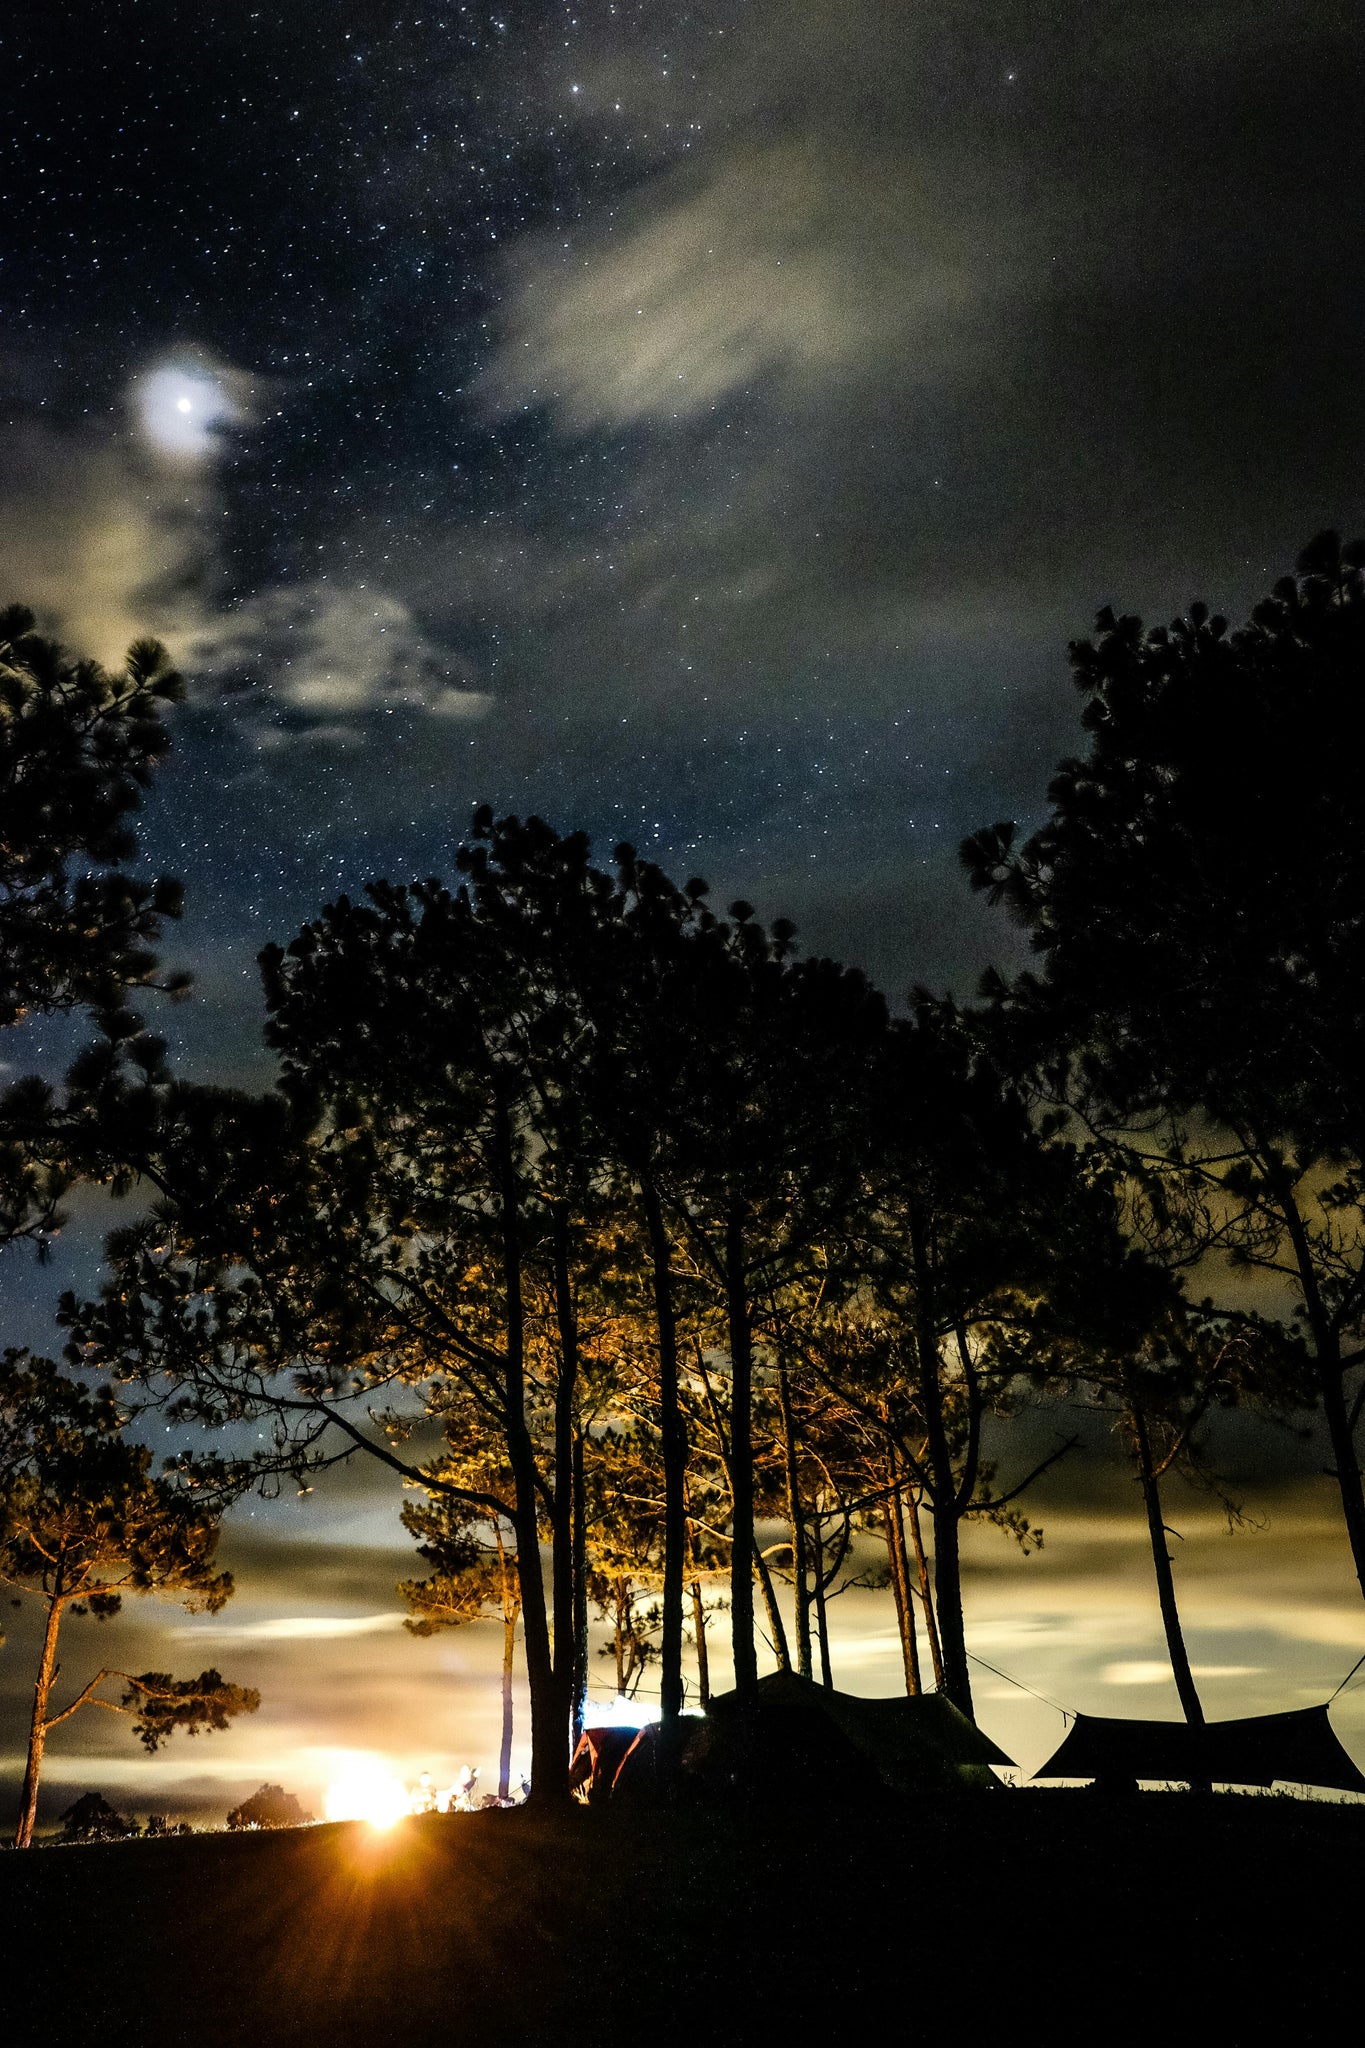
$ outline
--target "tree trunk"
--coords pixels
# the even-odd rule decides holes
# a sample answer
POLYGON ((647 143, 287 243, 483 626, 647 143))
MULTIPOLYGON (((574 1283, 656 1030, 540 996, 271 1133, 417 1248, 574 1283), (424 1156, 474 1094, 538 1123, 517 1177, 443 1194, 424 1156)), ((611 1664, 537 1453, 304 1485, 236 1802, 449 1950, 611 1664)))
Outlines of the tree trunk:
POLYGON ((788 1517, 791 1531, 798 1673, 808 1680, 812 1674, 810 1621, 810 1595, 805 1518, 800 1495, 798 1449, 788 1374, 784 1363, 779 1366, 778 1389, 784 1436, 788 1517))
POLYGON ((765 1603, 774 1655, 780 1670, 789 1672, 792 1667, 785 1629, 778 1605, 769 1565, 756 1539, 753 1554, 765 1603))
POLYGON ((930 1503, 934 1534, 934 1591, 942 1688, 952 1702, 970 1719, 974 1718, 968 1658, 966 1650, 961 1576, 959 1507, 952 1482, 952 1465, 946 1454, 935 1476, 937 1487, 945 1472, 948 1489, 945 1499, 936 1492, 930 1503))
POLYGON ((884 1514, 883 1530, 888 1562, 888 1579, 893 1598, 905 1672, 907 1693, 913 1690, 910 1680, 909 1639, 907 1628, 906 1595, 900 1574, 893 1525, 893 1513, 888 1499, 884 1514))
POLYGON ((1327 1360, 1319 1359, 1319 1388, 1332 1451, 1334 1474, 1337 1480, 1356 1574, 1363 1596, 1365 1592, 1365 1494, 1362 1490, 1362 1472, 1351 1428, 1339 1355, 1340 1348, 1334 1338, 1331 1348, 1334 1356, 1327 1360))
POLYGON ((955 1500, 950 1498, 945 1504, 932 1503, 935 1546, 935 1586, 944 1690, 950 1700, 970 1719, 974 1718, 962 1603, 960 1551, 960 1523, 955 1500))
POLYGON ((887 1463, 888 1489, 885 1513, 885 1528, 890 1576, 902 1647, 906 1688, 908 1696, 918 1696, 922 1690, 914 1609, 904 1531, 902 1502, 894 1464, 894 1453, 888 1453, 887 1463))
POLYGON ((683 1694, 682 1666, 684 1575, 687 1542, 686 1503, 687 1436, 679 1399, 676 1314, 674 1309, 670 1244, 657 1191, 647 1179, 641 1188, 649 1242, 659 1365, 660 1427, 664 1485, 664 1547, 660 1657, 660 1775, 667 1789, 676 1776, 683 1694))
POLYGON ((584 1432, 575 1429, 573 1460, 574 1499, 573 1504, 573 1601, 574 1654, 570 1744, 571 1753, 576 1750, 584 1725, 588 1685, 588 1599, 586 1545, 586 1498, 584 1480, 584 1432))
POLYGON ((500 1527, 494 1523, 498 1554, 504 1631, 501 1684, 502 1716, 498 1793, 499 1800, 506 1802, 510 1796, 510 1779, 514 1724, 514 1707, 513 1688, 516 1626, 518 1615, 518 1604, 507 1567, 506 1555, 500 1527))
POLYGON ((579 1359, 577 1320, 570 1270, 570 1229, 567 1205, 557 1201, 552 1208, 552 1236, 555 1309, 560 1359, 554 1410, 555 1478, 552 1513, 553 1651, 556 1677, 572 1697, 577 1645, 574 1557, 574 1466, 576 1393, 579 1359))
POLYGON ((1203 1727, 1205 1718, 1188 1657, 1175 1592, 1171 1556, 1168 1550, 1157 1476, 1154 1471, 1145 1415, 1136 1404, 1130 1406, 1129 1419, 1135 1442, 1159 1600, 1168 1653, 1179 1699, 1188 1724, 1203 1727))
POLYGON ((824 1563, 823 1520, 817 1517, 815 1569, 813 1582, 817 1622, 817 1634, 821 1668, 821 1683, 825 1689, 832 1690, 833 1686, 828 1625, 824 1563))
POLYGON ((924 1546, 918 1499, 912 1488, 910 1494, 910 1522, 917 1567, 918 1590, 924 1614, 936 1689, 944 1689, 943 1663, 929 1572, 924 1546))
POLYGON ((502 1698, 502 1721, 499 1766, 498 1798, 506 1803, 510 1796, 510 1780, 514 1727, 514 1700, 513 1687, 516 1625, 516 1608, 510 1604, 504 1614, 504 1635, 501 1688, 502 1698))
POLYGON ((1350 1422, 1343 1379, 1340 1338, 1323 1300, 1309 1240, 1291 1186, 1283 1170, 1269 1175, 1289 1235, 1298 1269, 1306 1316, 1313 1340, 1319 1392, 1328 1431, 1333 1461, 1332 1475, 1337 1481, 1355 1571, 1362 1593, 1365 1597, 1365 1484, 1350 1422))
POLYGON ((36 1682, 25 1773, 21 1795, 19 1820, 15 1839, 16 1847, 23 1849, 31 1845, 36 1819, 39 1784, 48 1726, 48 1709, 52 1687, 57 1671, 56 1655, 63 1602, 59 1594, 50 1597, 36 1682))
POLYGON ((734 1199, 727 1213, 725 1254, 728 1330, 731 1361, 730 1472, 733 1500, 730 1590, 735 1689, 743 1703, 753 1699, 757 1682, 757 1662, 754 1635, 753 1573, 754 1529, 752 1421, 752 1336, 745 1270, 744 1223, 742 1205, 734 1199))
POLYGON ((962 1602, 960 1544, 961 1500, 943 1412, 941 1359, 932 1299, 933 1280, 920 1230, 912 1220, 910 1232, 916 1284, 917 1306, 915 1334, 921 1402, 926 1432, 930 1490, 935 1542, 935 1589, 944 1689, 952 1703, 971 1719, 973 1711, 962 1602))
POLYGON ((710 1697, 709 1676, 709 1662, 704 1603, 700 1581, 694 1580, 691 1585, 698 1668, 699 1703, 704 1707, 708 1705, 710 1697))
POLYGON ((556 1806, 567 1800, 567 1742, 568 1722, 566 1688, 557 1680, 550 1644, 549 1613, 542 1574, 533 1457, 524 1423, 520 1431, 513 1431, 509 1449, 515 1485, 514 1532, 516 1538, 531 1721, 532 1799, 537 1806, 556 1806))
POLYGON ((524 1308, 522 1296, 518 1193, 509 1114, 500 1094, 495 1101, 493 1132, 500 1200, 506 1341, 504 1369, 505 1429, 514 1489, 513 1531, 515 1535, 531 1719, 532 1772, 530 1802, 540 1807, 556 1807, 568 1803, 568 1672, 557 1675, 551 1650, 549 1619, 539 1545, 539 1499, 534 1451, 525 1415, 524 1308))

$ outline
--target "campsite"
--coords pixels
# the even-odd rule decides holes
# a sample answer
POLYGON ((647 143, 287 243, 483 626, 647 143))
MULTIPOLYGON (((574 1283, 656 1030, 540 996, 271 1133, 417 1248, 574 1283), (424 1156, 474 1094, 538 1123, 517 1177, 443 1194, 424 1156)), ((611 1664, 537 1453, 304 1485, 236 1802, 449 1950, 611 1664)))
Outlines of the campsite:
MULTIPOLYGON (((1365 1171, 1353 1160, 1351 984, 1333 935, 1318 973, 1339 975, 1340 1072, 1287 1081, 1265 1035, 1306 1027, 1303 997, 1268 993, 1260 1020, 1220 1010, 1172 1039, 1167 997, 1115 975, 1105 944, 1088 813, 1060 780, 1053 822, 1020 852, 1000 825, 963 844, 969 876, 1034 916, 1055 960, 975 1009, 922 995, 899 1016, 858 969, 794 953, 792 929, 737 900, 723 919, 624 844, 599 868, 586 835, 479 808, 455 857, 460 885, 374 883, 260 958, 276 1082, 263 1094, 180 1080, 130 1009, 57 1085, 22 1081, 7 1094, 10 1270, 32 1236, 45 1260, 73 1195, 133 1196, 131 1221, 107 1232, 87 1285, 54 1303, 61 1360, 24 1346, 0 1354, 0 1566, 30 1684, 14 1849, 0 1864, 7 2018, 18 2040, 389 2041, 559 2042, 642 2028, 661 2040, 844 2024, 855 2007, 960 2031, 966 2009, 1021 2011, 1014 2032, 1087 2039, 1115 1981, 1149 1974, 1188 2020, 1289 2002, 1304 2039, 1341 2009, 1350 1973, 1326 1936, 1361 1844, 1365 1778, 1340 1729, 1355 1711, 1365 1515, 1357 1437, 1365 1404, 1365 1171), (276 1550, 288 1599, 315 1487, 332 1514, 342 1486, 385 1522, 383 1610, 218 1621, 239 1589, 219 1543, 255 1570, 250 1522, 289 1491, 301 1521, 276 1550), (164 1785, 159 1750, 195 1739, 244 1759, 257 1715, 288 1717, 291 1691, 374 1737, 322 1780, 328 1747, 295 1735, 305 1792, 226 1772, 228 1835, 170 1800, 122 1814, 97 1781, 164 1785), (1073 1581, 1073 1614, 1104 1612, 1111 1661, 1080 1667, 1084 1705, 1038 1689, 1067 1613, 1019 1629, 1009 1615, 1053 1515, 1123 1539, 1129 1564, 1073 1581), (1195 1639, 1298 1640, 1268 1574, 1285 1538, 1242 1512, 1238 1463, 1252 1444, 1314 1504, 1316 1661, 1210 1663, 1195 1639), (387 1758, 402 1713, 396 1641, 409 1664, 498 1727, 496 1777, 471 1763, 406 1783, 387 1758), (1200 1489, 1235 1532, 1251 1519, 1242 1619, 1191 1608, 1182 1524, 1200 1489), (1028 1768, 983 1724, 1002 1687, 1064 1723, 1028 1768), (162 1669, 93 1645, 146 1643, 131 1612, 158 1601, 185 1611, 162 1669), (317 1646, 375 1633, 390 1647, 352 1653, 365 1692, 320 1697, 317 1646), (1019 1653, 984 1655, 985 1559, 1015 1557, 994 1598, 1019 1653), (1298 1146, 1291 1166, 1243 1127, 1269 1101, 1298 1146), (1066 1513, 1078 1465, 1109 1487, 1105 1515, 1066 1513), (601 1717, 590 1700, 593 1662, 613 1664, 618 1697, 601 1717), (1128 1682, 1161 1686, 1155 1713, 1116 1712, 1128 1682), (221 1641, 227 1670, 180 1660, 221 1641)), ((0 620, 20 709, 97 774, 114 720, 143 772, 179 683, 150 645, 118 676, 75 662, 18 610, 0 620)), ((1365 549, 1321 535, 1231 649, 1233 673, 1274 677, 1248 774, 1281 746, 1305 639, 1326 694, 1341 644, 1365 659, 1365 549)), ((1133 682, 1198 699, 1222 637, 1181 655, 1106 622, 1073 656, 1104 706, 1097 775, 1133 682)), ((90 1007, 112 972, 150 988, 168 904, 113 877, 107 950, 73 994, 41 951, 23 960, 32 1003, 90 1007)), ((1265 936, 1245 913, 1231 927, 1229 974, 1265 936)), ((1173 868, 1188 830, 1163 767, 1173 868)), ((1188 772, 1210 801, 1222 761, 1198 757, 1188 772)), ((345 1580, 323 1541, 318 1582, 345 1580)))
MULTIPOLYGON (((1339 1938, 1341 1891, 1365 1851, 1365 1806, 1255 1793, 1138 1790, 1122 1772, 1187 1765, 1183 1724, 1080 1720, 1057 1755, 1072 1780, 1099 1773, 1087 1788, 1006 1785, 990 1766, 1007 1761, 941 1694, 864 1701, 776 1672, 760 1681, 757 1710, 740 1717, 732 1694, 694 1724, 677 1792, 663 1799, 649 1747, 635 1730, 587 1730, 573 1772, 582 1803, 557 1817, 526 1810, 411 1815, 381 1829, 354 1822, 99 1845, 0 1860, 0 1919, 15 1937, 5 1972, 6 2039, 17 2048, 98 2038, 116 2048, 199 2041, 207 2027, 224 2048, 380 2048, 393 2040, 577 2046, 623 2037, 664 2044, 835 2035, 894 2013, 912 2041, 988 2024, 1025 2043, 1147 2040, 1155 2008, 1181 2027, 1216 2026, 1228 2041, 1253 2041, 1271 2023, 1310 2043, 1353 2023, 1358 1993, 1351 1943, 1339 1938)), ((1358 1791, 1360 1776, 1317 1709, 1242 1739, 1236 1770, 1264 1780, 1288 1763, 1358 1791)))
POLYGON ((388 0, 50 0, 0 12, 0 2048, 1111 2048, 1353 2043, 1363 2011, 1353 1914, 1365 1833, 1365 272, 1348 225, 1365 178, 1365 36, 1328 0, 544 0, 399 8, 388 0))

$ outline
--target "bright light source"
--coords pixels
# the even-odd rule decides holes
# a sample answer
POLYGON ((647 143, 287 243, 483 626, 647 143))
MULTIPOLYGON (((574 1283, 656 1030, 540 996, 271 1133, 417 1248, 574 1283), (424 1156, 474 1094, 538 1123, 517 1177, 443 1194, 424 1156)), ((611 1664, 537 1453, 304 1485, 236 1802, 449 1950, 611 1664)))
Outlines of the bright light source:
POLYGON ((139 378, 136 388, 137 413, 143 435, 157 453, 183 461, 199 461, 215 455, 221 447, 220 428, 245 417, 233 373, 217 371, 203 364, 168 362, 139 378))
POLYGON ((618 1695, 610 1704, 602 1705, 589 1702, 585 1707, 584 1725, 588 1727, 609 1728, 639 1728, 652 1725, 660 1719, 658 1709, 644 1702, 618 1695))
POLYGON ((410 1812, 410 1797, 402 1782, 390 1773, 380 1759, 358 1757, 333 1779, 326 1792, 324 1805, 327 1818, 332 1821, 363 1820, 376 1829, 387 1829, 410 1812))

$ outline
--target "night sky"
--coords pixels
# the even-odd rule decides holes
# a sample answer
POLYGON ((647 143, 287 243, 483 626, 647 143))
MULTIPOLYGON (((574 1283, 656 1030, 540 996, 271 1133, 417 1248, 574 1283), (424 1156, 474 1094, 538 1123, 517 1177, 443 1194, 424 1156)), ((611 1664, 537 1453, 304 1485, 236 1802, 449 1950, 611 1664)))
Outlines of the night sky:
MULTIPOLYGON (((197 996, 168 1022, 183 1071, 229 1079, 262 1073, 255 955, 344 887, 446 871, 474 802, 547 815, 797 919, 806 947, 858 961, 899 1001, 916 980, 965 993, 1018 939, 968 895, 955 861, 962 833, 998 817, 1036 818, 1051 767, 1077 733, 1064 647, 1103 604, 1167 618, 1195 595, 1241 614, 1319 527, 1365 528, 1365 286, 1356 219, 1365 153, 1358 18, 1326 0, 1073 0, 1073 4, 815 0, 414 6, 290 0, 268 7, 112 1, 7 9, 0 25, 0 398, 0 598, 27 601, 71 644, 110 659, 149 629, 169 641, 191 685, 143 832, 147 862, 184 877, 190 904, 165 953, 196 972, 197 996)), ((493 1626, 425 1644, 401 1636, 391 1584, 407 1562, 391 1491, 357 1474, 321 1503, 238 1512, 229 1540, 243 1592, 215 1625, 214 1657, 268 1694, 256 1722, 148 1766, 118 1727, 63 1732, 53 1784, 193 1788, 202 1769, 245 1791, 265 1772, 315 1793, 327 1745, 381 1748, 407 1769, 489 1754, 493 1626)), ((1238 1440, 1260 1531, 1226 1536, 1209 1502, 1187 1502, 1188 1624, 1215 1714, 1321 1699, 1361 1647, 1348 1561, 1311 1442, 1238 1440)), ((971 1647, 1071 1705, 1174 1712, 1134 1503, 1097 1456, 1056 1485, 1044 1558, 1019 1561, 987 1531, 967 1598, 971 1647)), ((859 1594, 842 1603, 843 1683, 891 1691, 898 1667, 889 1608, 859 1594)), ((1054 1745, 1061 1717, 983 1674, 982 1722, 1030 1763, 1054 1745)), ((14 1333, 40 1342, 41 1285, 17 1253, 4 1271, 14 1333)), ((189 1658, 171 1609, 142 1609, 129 1656, 189 1658)), ((0 1661, 9 1770, 28 1678, 20 1625, 0 1661)), ((54 1273, 76 1273, 98 1219, 85 1215, 54 1273)), ((1365 1756, 1365 1709, 1348 1694, 1337 1726, 1365 1756)))

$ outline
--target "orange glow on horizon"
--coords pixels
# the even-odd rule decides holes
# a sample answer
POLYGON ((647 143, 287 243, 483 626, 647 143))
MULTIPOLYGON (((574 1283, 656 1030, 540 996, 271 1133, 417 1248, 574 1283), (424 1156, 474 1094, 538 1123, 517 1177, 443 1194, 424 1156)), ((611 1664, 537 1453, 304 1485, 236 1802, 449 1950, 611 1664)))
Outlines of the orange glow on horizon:
POLYGON ((411 1800, 407 1789, 379 1758, 357 1756, 329 1782, 323 1808, 329 1821, 361 1820, 380 1831, 390 1828, 411 1812, 411 1800))

